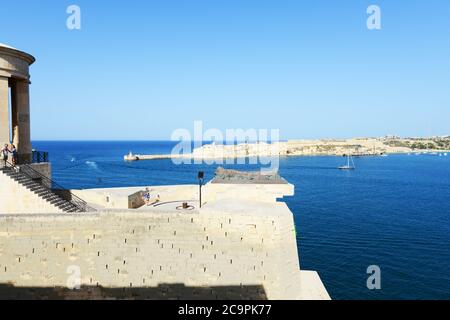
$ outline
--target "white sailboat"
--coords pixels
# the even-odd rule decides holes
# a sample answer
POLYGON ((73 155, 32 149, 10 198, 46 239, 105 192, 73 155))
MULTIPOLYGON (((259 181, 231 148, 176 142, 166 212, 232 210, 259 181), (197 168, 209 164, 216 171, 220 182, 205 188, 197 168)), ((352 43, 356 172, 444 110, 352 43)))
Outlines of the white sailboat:
POLYGON ((342 166, 337 169, 341 170, 354 170, 356 168, 352 157, 349 154, 347 157, 347 165, 342 166), (350 161, 353 164, 351 165, 350 166, 350 161))

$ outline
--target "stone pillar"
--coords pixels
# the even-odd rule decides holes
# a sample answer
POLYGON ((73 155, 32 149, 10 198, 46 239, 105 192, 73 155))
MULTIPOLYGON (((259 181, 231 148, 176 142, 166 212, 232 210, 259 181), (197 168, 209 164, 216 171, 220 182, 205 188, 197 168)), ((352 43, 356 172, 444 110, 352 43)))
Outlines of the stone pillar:
POLYGON ((15 80, 12 89, 12 110, 13 140, 13 144, 17 147, 19 161, 22 163, 27 163, 31 161, 32 153, 30 130, 30 116, 29 93, 29 82, 22 80, 15 80))
POLYGON ((10 135, 9 112, 9 96, 8 77, 0 77, 0 145, 3 149, 4 144, 10 142, 10 135))
POLYGON ((17 94, 16 89, 15 82, 13 79, 11 86, 11 127, 12 135, 11 139, 13 144, 18 148, 20 143, 19 136, 19 121, 17 103, 17 94))

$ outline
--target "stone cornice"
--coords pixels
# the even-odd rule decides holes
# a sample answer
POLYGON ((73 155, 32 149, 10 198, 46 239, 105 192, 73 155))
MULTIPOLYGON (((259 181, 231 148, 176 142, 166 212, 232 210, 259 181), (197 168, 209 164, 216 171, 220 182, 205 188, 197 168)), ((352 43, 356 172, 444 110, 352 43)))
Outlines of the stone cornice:
POLYGON ((35 58, 31 55, 22 51, 8 47, 0 46, 0 54, 4 54, 19 58, 25 61, 30 65, 34 63, 35 62, 35 58))

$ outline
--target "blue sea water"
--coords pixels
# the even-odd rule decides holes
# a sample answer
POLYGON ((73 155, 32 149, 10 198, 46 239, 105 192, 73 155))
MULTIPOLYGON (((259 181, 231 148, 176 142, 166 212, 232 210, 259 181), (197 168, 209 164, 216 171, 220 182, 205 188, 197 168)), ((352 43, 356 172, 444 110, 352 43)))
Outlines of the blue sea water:
MULTIPOLYGON (((355 159, 356 171, 338 171, 337 167, 346 163, 346 159, 338 157, 290 157, 280 159, 280 174, 296 187, 295 196, 284 199, 294 214, 302 269, 317 270, 333 299, 450 299, 450 157, 427 155, 391 155, 387 157, 365 157, 355 159), (371 264, 381 267, 381 290, 369 290, 366 285, 367 269, 371 264)), ((32 145, 38 150, 49 151, 53 169, 53 179, 66 188, 96 188, 149 185, 195 184, 198 170, 205 170, 207 180, 212 178, 217 165, 175 165, 169 160, 161 160, 127 163, 123 161, 123 155, 129 152, 151 154, 170 153, 175 142, 58 142, 36 141, 32 145)), ((233 165, 233 169, 256 170, 258 165, 233 165)))

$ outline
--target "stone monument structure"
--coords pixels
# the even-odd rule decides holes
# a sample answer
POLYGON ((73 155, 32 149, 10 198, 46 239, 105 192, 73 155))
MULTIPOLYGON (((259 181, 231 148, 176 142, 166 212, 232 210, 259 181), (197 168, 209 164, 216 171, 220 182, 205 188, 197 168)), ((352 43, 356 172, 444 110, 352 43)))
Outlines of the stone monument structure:
POLYGON ((32 150, 30 138, 30 110, 29 87, 30 83, 29 66, 35 62, 35 58, 29 54, 0 43, 0 142, 2 146, 6 143, 13 143, 17 148, 19 162, 30 163, 32 155, 32 150))

